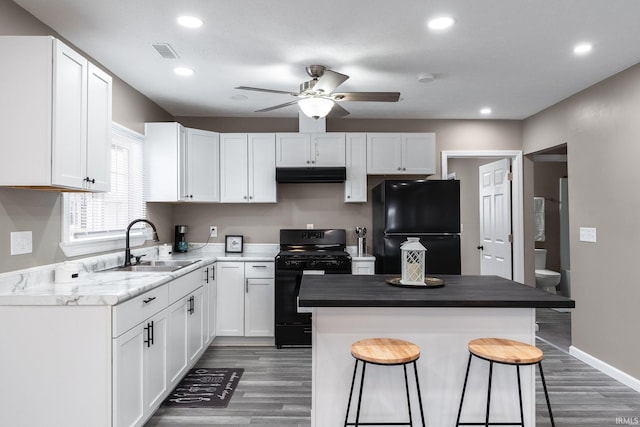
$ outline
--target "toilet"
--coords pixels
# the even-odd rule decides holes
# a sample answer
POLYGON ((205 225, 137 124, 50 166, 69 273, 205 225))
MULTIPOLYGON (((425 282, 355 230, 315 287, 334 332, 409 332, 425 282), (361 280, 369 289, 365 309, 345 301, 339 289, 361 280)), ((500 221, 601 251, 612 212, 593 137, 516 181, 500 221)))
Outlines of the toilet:
POLYGON ((561 273, 546 269, 546 261, 547 249, 539 249, 535 248, 535 275, 536 287, 552 294, 556 294, 556 288, 561 279, 561 273))

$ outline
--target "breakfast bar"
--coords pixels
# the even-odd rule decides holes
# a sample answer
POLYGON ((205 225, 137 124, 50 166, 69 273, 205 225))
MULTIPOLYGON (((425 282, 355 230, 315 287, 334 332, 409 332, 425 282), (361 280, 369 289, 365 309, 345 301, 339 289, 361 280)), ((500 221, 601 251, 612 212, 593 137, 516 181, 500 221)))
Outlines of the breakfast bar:
MULTIPOLYGON (((437 276, 445 282, 443 287, 403 287, 388 283, 394 276, 311 275, 303 277, 299 294, 299 306, 312 309, 313 326, 312 427, 343 425, 354 364, 350 351, 351 343, 361 339, 375 337, 397 338, 413 342, 421 348, 421 356, 417 363, 427 426, 451 426, 455 424, 468 356, 467 343, 473 339, 483 337, 498 337, 516 340, 535 345, 535 308, 575 308, 573 300, 495 276, 437 276)), ((406 399, 403 376, 391 369, 372 365, 368 368, 361 412, 361 423, 371 419, 392 423, 406 421, 406 399)), ((519 419, 516 371, 510 366, 494 366, 490 415, 492 422, 507 422, 519 419)), ((488 364, 474 362, 467 387, 464 414, 460 422, 483 420, 486 408, 488 364)), ((535 425, 535 370, 529 366, 521 368, 525 425, 535 425)), ((412 406, 417 403, 417 396, 411 394, 412 406)), ((414 415, 414 425, 420 425, 420 420, 414 415)))

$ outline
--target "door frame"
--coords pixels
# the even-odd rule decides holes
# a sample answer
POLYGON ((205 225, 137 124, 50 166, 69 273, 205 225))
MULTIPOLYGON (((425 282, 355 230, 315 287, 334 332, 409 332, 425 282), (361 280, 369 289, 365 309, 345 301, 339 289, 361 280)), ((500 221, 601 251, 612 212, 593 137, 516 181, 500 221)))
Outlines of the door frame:
POLYGON ((448 159, 453 158, 485 158, 489 159, 506 158, 510 158, 511 162, 512 182, 512 197, 511 201, 512 227, 513 240, 512 245, 513 269, 512 274, 513 280, 525 284, 524 257, 524 218, 523 205, 524 201, 523 194, 523 154, 521 150, 443 150, 441 153, 441 175, 442 179, 448 179, 448 159))

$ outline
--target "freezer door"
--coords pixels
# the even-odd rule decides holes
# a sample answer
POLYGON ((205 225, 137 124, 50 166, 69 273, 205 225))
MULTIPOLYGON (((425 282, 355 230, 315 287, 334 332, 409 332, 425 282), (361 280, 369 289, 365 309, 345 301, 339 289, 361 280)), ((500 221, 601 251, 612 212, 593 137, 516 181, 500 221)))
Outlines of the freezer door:
MULTIPOLYGON (((425 271, 426 274, 448 274, 457 275, 461 274, 460 247, 460 235, 411 235, 411 237, 419 237, 422 245, 427 249, 425 271)), ((401 274, 401 259, 400 244, 407 240, 408 235, 394 235, 383 237, 384 246, 382 254, 376 254, 376 274, 401 274)))

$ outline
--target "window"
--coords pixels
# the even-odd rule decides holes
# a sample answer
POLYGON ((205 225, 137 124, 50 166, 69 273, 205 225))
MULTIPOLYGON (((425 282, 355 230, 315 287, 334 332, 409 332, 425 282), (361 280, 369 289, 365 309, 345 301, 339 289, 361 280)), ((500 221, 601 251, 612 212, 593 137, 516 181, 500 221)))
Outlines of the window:
MULTIPOLYGON (((67 257, 116 249, 124 248, 124 237, 127 225, 135 218, 144 218, 146 213, 144 191, 143 170, 144 158, 143 160, 144 136, 114 123, 112 137, 111 160, 111 191, 107 193, 64 193, 62 218, 63 226, 61 247, 67 257)), ((149 236, 146 228, 140 228, 139 232, 131 234, 132 245, 142 243, 149 236)))

